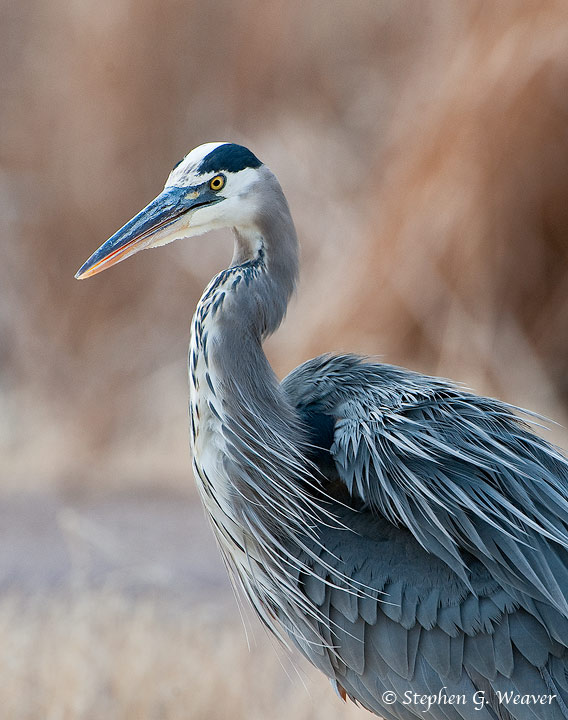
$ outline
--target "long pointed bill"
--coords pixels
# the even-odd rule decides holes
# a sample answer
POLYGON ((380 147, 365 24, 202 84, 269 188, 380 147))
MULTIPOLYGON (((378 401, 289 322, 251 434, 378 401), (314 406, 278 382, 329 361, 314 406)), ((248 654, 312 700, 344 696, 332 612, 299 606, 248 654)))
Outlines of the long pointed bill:
POLYGON ((169 187, 164 191, 93 253, 74 276, 78 279, 84 279, 96 274, 114 265, 139 251, 152 245, 168 235, 167 228, 187 212, 194 208, 211 203, 214 199, 199 187, 169 187))

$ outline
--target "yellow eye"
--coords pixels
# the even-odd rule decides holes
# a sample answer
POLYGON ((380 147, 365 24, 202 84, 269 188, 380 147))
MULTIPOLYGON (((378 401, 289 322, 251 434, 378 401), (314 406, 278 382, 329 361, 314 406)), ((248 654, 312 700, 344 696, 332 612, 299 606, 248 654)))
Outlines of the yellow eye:
POLYGON ((226 180, 225 175, 219 174, 212 178, 209 183, 211 190, 215 191, 219 191, 224 187, 226 180))

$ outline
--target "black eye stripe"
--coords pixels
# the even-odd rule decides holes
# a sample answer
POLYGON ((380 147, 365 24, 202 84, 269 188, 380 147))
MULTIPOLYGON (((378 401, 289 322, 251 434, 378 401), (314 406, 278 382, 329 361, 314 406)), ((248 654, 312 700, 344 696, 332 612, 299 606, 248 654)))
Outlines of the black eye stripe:
POLYGON ((246 168, 256 168, 263 164, 250 150, 242 146, 230 143, 226 143, 217 147, 206 156, 201 162, 196 173, 201 174, 211 172, 219 172, 224 170, 231 172, 238 172, 246 168))

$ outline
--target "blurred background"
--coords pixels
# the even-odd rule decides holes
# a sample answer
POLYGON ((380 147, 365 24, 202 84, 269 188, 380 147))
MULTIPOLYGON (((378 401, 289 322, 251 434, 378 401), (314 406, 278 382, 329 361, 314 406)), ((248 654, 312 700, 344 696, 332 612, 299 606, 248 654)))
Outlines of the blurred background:
POLYGON ((203 287, 232 257, 231 233, 204 236, 140 255, 91 280, 78 283, 72 275, 92 251, 159 192, 172 166, 194 146, 214 139, 244 143, 276 172, 290 202, 302 245, 302 281, 282 329, 268 342, 268 356, 280 377, 307 358, 325 351, 355 351, 459 381, 476 390, 543 413, 559 423, 547 436, 567 448, 568 387, 568 5, 556 1, 337 0, 73 0, 5 0, 0 11, 0 628, 0 703, 9 718, 355 718, 364 714, 334 698, 326 682, 275 646, 245 612, 248 639, 193 489, 188 446, 186 360, 190 318, 203 287))

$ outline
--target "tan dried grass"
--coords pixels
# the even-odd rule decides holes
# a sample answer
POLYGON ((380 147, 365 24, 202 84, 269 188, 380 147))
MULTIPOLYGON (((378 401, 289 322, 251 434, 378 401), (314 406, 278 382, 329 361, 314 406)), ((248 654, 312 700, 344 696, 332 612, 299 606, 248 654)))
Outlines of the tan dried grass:
POLYGON ((323 720, 364 718, 365 711, 345 704, 335 696, 328 682, 294 654, 293 661, 256 625, 256 643, 248 650, 243 627, 233 617, 216 617, 214 610, 203 608, 185 608, 155 599, 131 598, 109 593, 85 591, 73 596, 26 599, 18 595, 5 596, 0 602, 0 717, 12 720, 247 720, 323 720))

